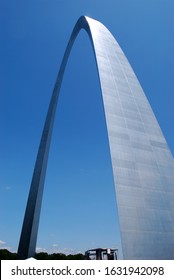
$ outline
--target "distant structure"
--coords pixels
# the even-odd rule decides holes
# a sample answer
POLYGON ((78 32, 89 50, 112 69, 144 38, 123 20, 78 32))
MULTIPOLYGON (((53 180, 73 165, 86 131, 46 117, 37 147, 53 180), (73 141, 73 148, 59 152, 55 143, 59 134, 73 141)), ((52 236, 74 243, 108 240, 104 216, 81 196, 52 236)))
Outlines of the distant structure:
POLYGON ((174 259, 174 160, 152 110, 136 77, 123 52, 114 38, 107 28, 99 22, 88 17, 81 16, 75 26, 67 46, 60 69, 51 99, 39 148, 34 171, 20 239, 18 251, 18 259, 25 259, 35 255, 36 244, 42 197, 49 150, 53 125, 59 93, 67 61, 73 44, 80 30, 85 29, 91 41, 96 60, 102 95, 107 127, 113 172, 118 210, 123 255, 123 259, 174 259))
POLYGON ((117 260, 117 253, 118 249, 108 248, 95 248, 97 249, 92 249, 88 250, 85 252, 85 256, 87 260, 117 260))

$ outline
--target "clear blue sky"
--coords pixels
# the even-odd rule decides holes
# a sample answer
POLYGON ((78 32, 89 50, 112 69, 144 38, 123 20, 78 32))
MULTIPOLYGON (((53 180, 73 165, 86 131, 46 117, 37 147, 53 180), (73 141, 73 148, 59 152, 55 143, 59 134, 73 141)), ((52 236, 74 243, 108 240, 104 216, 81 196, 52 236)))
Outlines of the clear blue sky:
MULTIPOLYGON (((23 217, 37 151, 50 97, 65 48, 74 24, 81 15, 86 15, 99 20, 108 28, 118 41, 137 75, 156 116, 171 150, 174 155, 174 130, 173 126, 174 118, 174 54, 173 19, 174 5, 172 0, 71 0, 0 0, 0 128, 1 132, 0 139, 0 248, 7 248, 12 251, 17 250, 23 217)), ((101 96, 93 52, 87 35, 83 30, 75 43, 67 66, 57 113, 49 159, 38 238, 37 247, 48 252, 57 252, 72 253, 81 252, 94 247, 119 247, 119 235, 115 196, 101 96)))

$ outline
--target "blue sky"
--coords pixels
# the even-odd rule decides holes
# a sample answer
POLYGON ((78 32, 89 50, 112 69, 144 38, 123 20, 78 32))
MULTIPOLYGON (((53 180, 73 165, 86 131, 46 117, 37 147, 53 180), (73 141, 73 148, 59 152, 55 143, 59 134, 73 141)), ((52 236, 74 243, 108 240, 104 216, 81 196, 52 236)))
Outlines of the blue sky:
MULTIPOLYGON (((111 0, 107 1, 97 0, 29 0, 1 0, 0 5, 0 105, 0 124, 1 128, 0 147, 0 211, 1 215, 0 248, 9 248, 12 252, 17 250, 23 217, 37 151, 50 97, 65 48, 74 24, 81 15, 86 15, 101 21, 111 32, 120 44, 136 74, 152 107, 172 152, 174 155, 174 136, 173 132, 174 110, 174 84, 173 80, 174 68, 174 60, 173 17, 174 5, 172 0, 111 0)), ((70 253, 81 252, 94 247, 119 247, 119 235, 115 196, 108 144, 100 90, 93 52, 87 35, 83 30, 79 35, 74 45, 66 70, 57 111, 48 166, 38 238, 37 247, 48 252, 58 252, 70 253)))

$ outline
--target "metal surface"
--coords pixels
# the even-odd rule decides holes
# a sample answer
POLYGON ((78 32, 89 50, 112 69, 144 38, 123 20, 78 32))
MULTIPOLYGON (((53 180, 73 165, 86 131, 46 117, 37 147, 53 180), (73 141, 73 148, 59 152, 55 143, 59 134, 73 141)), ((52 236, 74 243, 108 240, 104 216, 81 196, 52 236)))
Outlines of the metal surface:
POLYGON ((75 39, 78 33, 82 28, 86 30, 92 43, 93 48, 96 58, 96 62, 101 86, 108 133, 118 209, 123 255, 124 259, 174 259, 174 161, 157 121, 139 83, 130 65, 118 44, 110 32, 98 21, 85 17, 81 17, 75 26, 66 49, 52 96, 41 140, 35 167, 19 245, 18 256, 21 259, 33 256, 35 252, 42 196, 48 155, 54 119, 58 97, 64 72, 68 57, 75 39))

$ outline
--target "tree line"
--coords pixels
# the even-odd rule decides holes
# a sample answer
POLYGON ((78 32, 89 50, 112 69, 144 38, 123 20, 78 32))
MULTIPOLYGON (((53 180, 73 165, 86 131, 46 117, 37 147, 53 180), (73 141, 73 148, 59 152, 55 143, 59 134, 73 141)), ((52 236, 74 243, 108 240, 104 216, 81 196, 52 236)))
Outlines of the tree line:
MULTIPOLYGON (((84 255, 79 253, 80 254, 71 255, 73 254, 67 255, 66 255, 62 253, 57 253, 49 254, 45 252, 39 252, 41 253, 36 253, 34 258, 38 260, 84 260, 85 258, 85 256, 84 255)), ((17 254, 11 252, 6 249, 0 249, 0 260, 16 260, 16 256, 17 254)))

